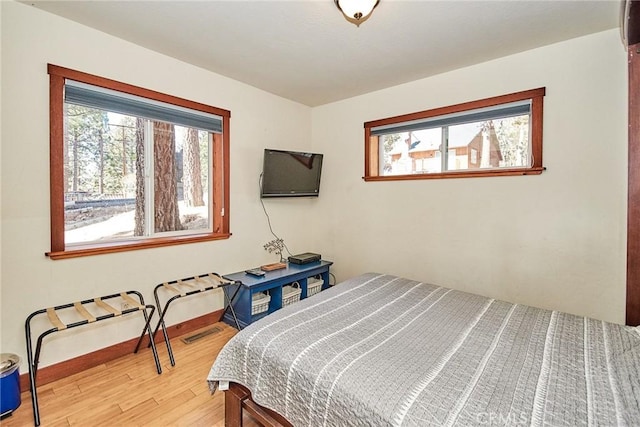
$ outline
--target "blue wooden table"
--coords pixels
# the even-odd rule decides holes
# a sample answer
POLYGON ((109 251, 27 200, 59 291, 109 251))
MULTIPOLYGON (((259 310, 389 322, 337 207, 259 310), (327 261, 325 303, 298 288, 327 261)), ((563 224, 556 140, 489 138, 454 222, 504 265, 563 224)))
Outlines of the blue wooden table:
MULTIPOLYGON (((224 275, 223 277, 234 282, 241 282, 241 285, 228 285, 241 287, 232 302, 241 329, 282 307, 283 286, 290 285, 297 282, 301 290, 300 298, 305 299, 308 294, 308 279, 318 277, 323 280, 322 290, 329 288, 329 269, 333 262, 321 260, 315 262, 301 265, 288 262, 286 268, 266 272, 264 277, 256 277, 248 274, 244 271, 224 275), (257 314, 252 314, 252 295, 259 292, 269 293, 270 299, 268 310, 257 314)), ((227 310, 222 318, 225 322, 235 327, 235 321, 227 310)), ((230 290, 233 295, 233 289, 230 290)))

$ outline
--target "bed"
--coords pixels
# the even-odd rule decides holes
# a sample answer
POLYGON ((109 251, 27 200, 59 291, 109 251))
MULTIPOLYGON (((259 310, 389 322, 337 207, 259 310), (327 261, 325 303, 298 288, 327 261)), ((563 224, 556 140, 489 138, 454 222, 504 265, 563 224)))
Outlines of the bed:
POLYGON ((227 425, 241 424, 242 417, 230 412, 242 407, 259 411, 264 408, 265 423, 301 426, 409 426, 530 425, 572 426, 581 425, 640 425, 640 329, 568 314, 504 302, 395 276, 368 273, 343 282, 319 294, 282 309, 243 329, 227 343, 213 364, 208 379, 211 390, 232 388, 227 394, 227 425))

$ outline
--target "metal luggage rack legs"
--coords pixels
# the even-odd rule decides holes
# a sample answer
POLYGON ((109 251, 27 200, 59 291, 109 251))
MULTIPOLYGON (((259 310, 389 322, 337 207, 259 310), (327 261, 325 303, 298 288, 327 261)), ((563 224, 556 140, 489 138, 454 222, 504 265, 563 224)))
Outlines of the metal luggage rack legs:
POLYGON ((234 309, 232 303, 238 293, 241 283, 239 282, 226 279, 216 273, 203 274, 203 275, 186 278, 163 283, 158 285, 154 288, 154 295, 159 313, 159 320, 152 334, 154 339, 158 330, 161 326, 165 343, 167 347, 171 365, 175 367, 175 361, 165 323, 164 318, 171 302, 177 299, 215 289, 222 288, 224 297, 224 309, 222 318, 229 309, 239 330, 240 326, 234 309), (165 302, 164 308, 161 306, 158 294, 158 290, 163 288, 175 294, 165 302), (231 295, 228 294, 227 288, 230 284, 237 286, 231 295))
POLYGON ((139 291, 126 291, 118 294, 114 294, 38 310, 28 316, 25 323, 26 342, 31 396, 33 407, 34 422, 35 426, 40 426, 40 417, 37 396, 36 380, 40 353, 44 337, 52 333, 104 320, 139 311, 143 313, 145 320, 145 325, 135 347, 134 353, 138 352, 144 335, 148 333, 158 375, 162 372, 155 344, 151 338, 151 329, 150 322, 156 307, 150 304, 145 306, 144 299, 139 291), (34 355, 32 347, 31 332, 31 320, 38 315, 46 313, 49 321, 54 326, 43 333, 38 337, 34 355), (83 320, 67 324, 62 322, 56 311, 73 307, 83 320), (120 310, 105 302, 106 300, 119 297, 128 308, 120 310), (88 304, 93 304, 102 311, 107 312, 107 314, 95 316, 84 307, 88 304), (138 296, 138 301, 130 296, 133 295, 138 296))

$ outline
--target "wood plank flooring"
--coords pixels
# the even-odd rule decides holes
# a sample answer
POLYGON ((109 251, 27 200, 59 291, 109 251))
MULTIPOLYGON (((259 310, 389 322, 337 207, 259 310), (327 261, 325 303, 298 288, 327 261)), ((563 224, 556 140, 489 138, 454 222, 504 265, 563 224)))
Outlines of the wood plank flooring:
MULTIPOLYGON (((221 322, 187 334, 189 336, 217 326, 221 331, 205 336, 190 344, 185 344, 178 336, 171 340, 176 366, 171 367, 164 342, 157 344, 163 374, 157 375, 151 351, 145 348, 137 354, 131 354, 54 382, 38 387, 41 426, 217 426, 224 426, 224 394, 218 391, 212 396, 208 389, 206 378, 213 362, 222 347, 238 331, 221 322)), ((3 427, 28 426, 33 424, 31 397, 28 391, 21 394, 22 405, 10 416, 0 422, 3 427)), ((250 427, 259 425, 245 414, 244 425, 250 427)), ((21 373, 26 373, 26 367, 21 367, 21 373)))

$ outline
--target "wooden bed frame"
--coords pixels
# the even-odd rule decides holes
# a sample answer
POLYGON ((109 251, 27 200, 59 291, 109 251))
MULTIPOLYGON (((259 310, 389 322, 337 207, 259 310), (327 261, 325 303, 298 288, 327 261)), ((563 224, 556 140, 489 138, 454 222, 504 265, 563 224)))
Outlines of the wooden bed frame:
POLYGON ((225 393, 225 427, 242 427, 243 423, 243 409, 265 427, 294 427, 283 416, 269 409, 263 407, 257 404, 252 400, 251 393, 247 388, 239 384, 230 382, 229 388, 225 393))

